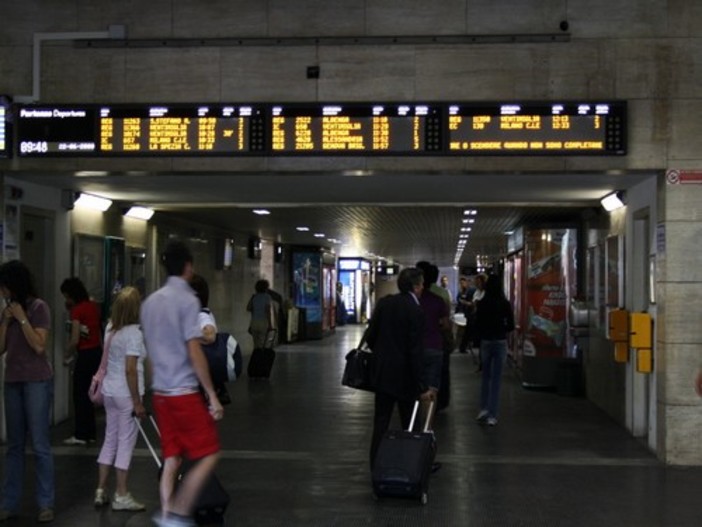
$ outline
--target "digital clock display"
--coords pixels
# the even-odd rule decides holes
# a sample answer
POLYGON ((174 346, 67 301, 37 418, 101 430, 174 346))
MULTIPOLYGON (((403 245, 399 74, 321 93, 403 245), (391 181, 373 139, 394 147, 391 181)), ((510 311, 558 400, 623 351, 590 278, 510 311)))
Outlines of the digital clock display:
POLYGON ((511 104, 453 104, 448 106, 448 149, 450 153, 463 155, 558 154, 611 154, 620 155, 626 153, 625 124, 625 105, 613 103, 517 103, 511 104))
POLYGON ((94 109, 77 107, 23 107, 19 109, 17 125, 18 143, 18 153, 20 157, 28 156, 59 155, 75 155, 96 154, 96 114, 94 109))

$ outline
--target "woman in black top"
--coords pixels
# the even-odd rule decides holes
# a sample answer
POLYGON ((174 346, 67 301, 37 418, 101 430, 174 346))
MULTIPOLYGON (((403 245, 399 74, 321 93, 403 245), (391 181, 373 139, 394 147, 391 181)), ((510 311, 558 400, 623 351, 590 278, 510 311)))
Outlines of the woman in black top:
POLYGON ((496 426, 502 370, 507 356, 507 334, 514 329, 514 315, 510 304, 504 294, 500 277, 491 274, 486 282, 484 296, 477 304, 476 315, 476 328, 480 341, 480 351, 482 363, 482 378, 480 398, 480 411, 477 418, 480 423, 486 423, 490 426, 496 426))

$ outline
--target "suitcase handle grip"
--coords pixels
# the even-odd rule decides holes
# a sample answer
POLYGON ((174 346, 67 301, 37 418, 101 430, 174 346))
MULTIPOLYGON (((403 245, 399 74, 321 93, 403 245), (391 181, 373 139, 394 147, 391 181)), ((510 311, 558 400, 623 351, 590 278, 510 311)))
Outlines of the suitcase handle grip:
MULTIPOLYGON (((433 415, 434 405, 434 401, 430 401, 423 430, 423 432, 430 432, 430 427, 431 419, 433 415)), ((417 414, 419 409, 420 401, 419 400, 415 401, 415 402, 410 423, 408 429, 410 433, 413 429, 417 414)))

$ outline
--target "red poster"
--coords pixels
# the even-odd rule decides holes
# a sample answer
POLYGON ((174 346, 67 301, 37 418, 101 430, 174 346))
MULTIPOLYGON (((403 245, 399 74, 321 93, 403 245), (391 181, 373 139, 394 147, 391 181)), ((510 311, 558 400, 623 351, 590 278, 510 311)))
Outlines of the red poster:
POLYGON ((543 357, 563 357, 565 353, 567 332, 566 285, 563 266, 562 243, 563 238, 559 231, 534 231, 529 234, 528 248, 528 262, 526 282, 526 294, 527 320, 524 347, 524 354, 528 356, 543 357))

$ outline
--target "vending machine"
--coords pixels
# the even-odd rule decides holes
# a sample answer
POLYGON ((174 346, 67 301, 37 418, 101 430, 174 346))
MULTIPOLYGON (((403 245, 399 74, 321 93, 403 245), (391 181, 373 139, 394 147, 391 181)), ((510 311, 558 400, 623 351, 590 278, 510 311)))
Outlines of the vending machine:
POLYGON ((371 303, 371 292, 370 288, 371 280, 371 261, 361 258, 352 258, 344 257, 338 259, 339 295, 345 306, 347 323, 366 323, 370 317, 371 303))

